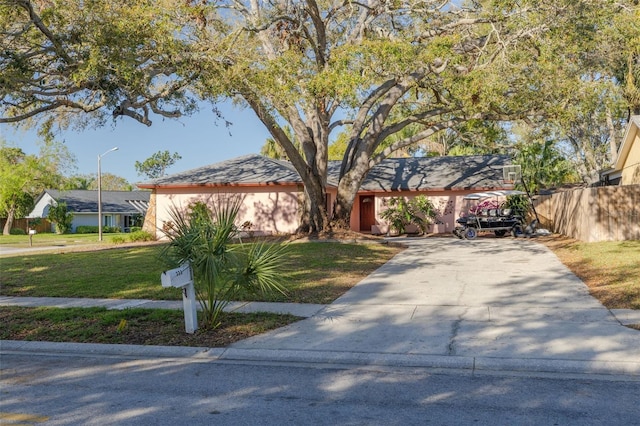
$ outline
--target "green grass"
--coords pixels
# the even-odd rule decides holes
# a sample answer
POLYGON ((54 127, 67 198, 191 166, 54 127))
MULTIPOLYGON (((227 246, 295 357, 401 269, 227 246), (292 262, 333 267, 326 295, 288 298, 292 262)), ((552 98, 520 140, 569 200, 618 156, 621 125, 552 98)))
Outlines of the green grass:
MULTIPOLYGON (((103 233, 103 241, 99 243, 97 234, 67 234, 61 235, 53 233, 37 233, 32 238, 32 247, 59 246, 70 246, 90 244, 94 243, 100 245, 111 245, 111 239, 118 236, 126 238, 130 234, 122 233, 103 233)), ((16 248, 27 248, 31 247, 28 235, 0 235, 0 246, 8 246, 16 248)))
POLYGON ((249 300, 279 302, 315 303, 327 304, 332 302, 361 280, 385 263, 402 249, 393 246, 377 244, 305 243, 297 243, 289 246, 289 252, 283 270, 283 276, 288 292, 287 296, 277 293, 268 296, 244 295, 241 300, 249 300))
MULTIPOLYGON (((178 310, 127 309, 123 311, 111 311, 104 308, 43 308, 1 307, 0 312, 0 339, 90 343, 103 343, 224 347, 236 341, 292 323, 300 319, 292 315, 260 314, 226 314, 220 327, 215 329, 199 329, 193 334, 185 334, 183 312, 178 310)), ((9 296, 180 299, 182 295, 178 289, 162 289, 159 276, 165 268, 158 255, 163 246, 149 245, 103 250, 34 254, 0 258, 0 295, 9 296)), ((266 297, 246 296, 245 300, 291 301, 314 303, 329 303, 388 260, 401 249, 397 247, 377 244, 297 243, 291 245, 282 273, 283 279, 289 291, 287 296, 266 297)))
MULTIPOLYGON (((166 300, 181 300, 180 290, 161 288, 160 275, 166 268, 158 256, 162 246, 152 245, 103 250, 55 253, 31 254, 0 258, 0 295, 7 296, 107 298, 136 298, 166 300)), ((289 291, 286 296, 280 295, 265 297, 245 295, 243 300, 286 301, 309 303, 330 303, 364 277, 383 264, 399 251, 397 247, 375 244, 306 243, 291 244, 283 272, 283 280, 289 291)))
POLYGON ((159 250, 158 246, 142 246, 140 247, 82 252, 50 253, 10 257, 0 259, 2 271, 0 278, 0 294, 7 296, 115 298, 179 299, 179 290, 162 288, 160 284, 160 276, 165 267, 158 256, 159 250))
POLYGON ((546 243, 556 254, 564 264, 583 280, 590 290, 592 295, 600 300, 608 309, 640 309, 640 241, 635 240, 588 243, 579 242, 565 238, 557 238, 546 243))
MULTIPOLYGON (((0 339, 106 343, 222 347, 234 342, 290 323, 300 319, 289 315, 259 314, 227 314, 220 328, 213 330, 201 329, 193 334, 185 334, 183 311, 138 309, 111 311, 101 308, 75 308, 71 309, 4 307, 0 309, 0 339)), ((165 269, 158 256, 160 245, 90 251, 23 255, 0 258, 0 295, 119 298, 181 299, 177 289, 163 289, 160 284, 160 273, 165 269)), ((278 295, 266 298, 245 295, 244 300, 290 301, 314 303, 329 303, 389 259, 401 249, 377 244, 299 243, 291 246, 282 274, 290 293, 286 297, 278 295)), ((585 243, 554 237, 544 242, 590 287, 593 294, 608 307, 640 309, 640 241, 585 243)), ((8 240, 25 236, 0 237, 0 244, 12 244, 8 240)), ((52 243, 69 237, 50 234, 52 243)), ((89 241, 96 239, 95 235, 83 236, 89 241)))
POLYGON ((199 329, 193 334, 186 334, 184 327, 183 313, 178 310, 144 309, 108 310, 104 308, 71 308, 65 309, 44 307, 40 308, 4 307, 0 309, 0 321, 4 325, 0 330, 0 340, 20 340, 89 343, 198 346, 205 347, 223 347, 233 342, 289 324, 301 319, 291 315, 279 315, 266 313, 248 314, 227 314, 222 325, 217 329, 199 329))

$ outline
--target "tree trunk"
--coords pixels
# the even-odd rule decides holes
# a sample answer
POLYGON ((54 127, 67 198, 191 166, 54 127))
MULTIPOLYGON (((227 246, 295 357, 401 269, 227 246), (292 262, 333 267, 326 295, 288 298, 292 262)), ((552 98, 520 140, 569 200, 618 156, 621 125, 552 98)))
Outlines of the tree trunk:
POLYGON ((368 157, 361 157, 351 164, 351 166, 340 178, 332 223, 332 226, 343 229, 350 229, 351 214, 356 197, 361 185, 369 170, 369 164, 368 157))
POLYGON ((10 232, 13 226, 14 219, 15 217, 15 213, 16 209, 15 206, 11 206, 8 210, 7 213, 7 217, 3 230, 3 235, 10 235, 10 232))
POLYGON ((302 208, 300 224, 297 231, 299 233, 314 233, 328 231, 330 227, 327 210, 325 205, 326 201, 326 194, 325 187, 320 183, 321 179, 319 176, 311 176, 310 173, 304 181, 304 199, 302 204, 302 208))

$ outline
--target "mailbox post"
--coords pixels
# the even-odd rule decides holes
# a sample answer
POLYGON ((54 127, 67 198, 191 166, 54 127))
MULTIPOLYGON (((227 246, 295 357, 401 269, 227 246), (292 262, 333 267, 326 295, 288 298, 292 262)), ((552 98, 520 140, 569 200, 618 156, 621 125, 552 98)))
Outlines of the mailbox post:
POLYGON ((187 333, 192 334, 198 329, 197 316, 197 308, 192 268, 188 262, 179 267, 171 270, 166 271, 161 274, 161 279, 162 287, 174 287, 182 289, 183 301, 183 306, 185 322, 185 329, 187 333))
POLYGON ((28 233, 29 235, 29 239, 30 247, 34 246, 33 245, 33 235, 34 235, 38 232, 34 229, 29 229, 28 233))

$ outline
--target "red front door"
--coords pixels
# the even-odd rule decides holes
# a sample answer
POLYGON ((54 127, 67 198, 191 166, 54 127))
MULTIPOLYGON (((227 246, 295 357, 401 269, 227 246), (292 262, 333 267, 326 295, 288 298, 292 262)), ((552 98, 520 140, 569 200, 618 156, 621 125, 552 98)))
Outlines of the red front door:
POLYGON ((359 208, 360 214, 360 231, 365 232, 371 232, 371 228, 375 223, 375 207, 374 203, 375 199, 374 196, 360 196, 359 208))

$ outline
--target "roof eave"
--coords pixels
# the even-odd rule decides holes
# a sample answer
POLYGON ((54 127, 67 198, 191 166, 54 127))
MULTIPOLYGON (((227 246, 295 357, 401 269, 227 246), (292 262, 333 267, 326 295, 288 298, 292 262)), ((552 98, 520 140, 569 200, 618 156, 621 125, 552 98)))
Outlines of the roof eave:
POLYGON ((461 192, 476 191, 474 192, 497 190, 508 190, 513 188, 513 185, 502 185, 500 186, 486 186, 464 187, 440 187, 418 188, 396 188, 392 189, 384 188, 370 189, 364 188, 357 192, 378 193, 412 192, 461 192))
POLYGON ((141 184, 139 187, 147 189, 168 188, 176 189, 179 188, 195 188, 210 187, 214 188, 219 187, 258 187, 281 186, 285 186, 296 187, 303 184, 302 182, 267 182, 245 183, 240 183, 226 182, 224 183, 170 183, 162 184, 164 183, 154 184, 155 183, 141 184))

